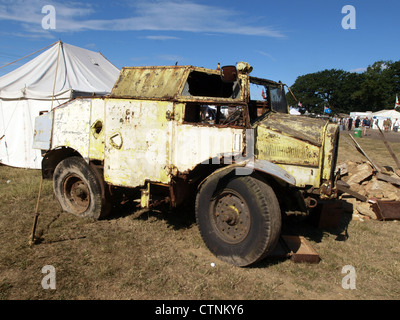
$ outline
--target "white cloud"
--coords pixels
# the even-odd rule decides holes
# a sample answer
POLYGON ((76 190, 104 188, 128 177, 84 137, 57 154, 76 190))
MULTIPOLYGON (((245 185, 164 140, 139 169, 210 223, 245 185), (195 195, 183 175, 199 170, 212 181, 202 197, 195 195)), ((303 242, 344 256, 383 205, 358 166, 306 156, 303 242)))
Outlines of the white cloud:
POLYGON ((158 59, 167 61, 171 62, 175 62, 179 63, 180 61, 184 60, 184 58, 180 56, 176 55, 171 55, 166 54, 162 55, 158 55, 157 57, 158 59))
POLYGON ((33 28, 40 28, 44 16, 41 12, 41 8, 47 4, 53 5, 56 10, 57 26, 55 32, 76 32, 88 30, 105 31, 103 30, 118 31, 179 31, 201 33, 215 33, 273 37, 284 37, 284 34, 274 28, 268 26, 248 24, 252 19, 242 12, 238 12, 231 9, 214 5, 207 5, 190 1, 171 0, 167 1, 137 1, 132 5, 126 8, 124 15, 128 10, 132 10, 132 14, 129 18, 106 19, 92 19, 96 14, 94 5, 81 2, 70 2, 33 0, 29 1, 18 0, 14 1, 0 0, 0 19, 28 24, 31 28, 25 28, 28 32, 33 28))
POLYGON ((154 35, 156 36, 148 36, 144 37, 145 39, 154 40, 162 40, 160 41, 169 40, 176 40, 180 39, 180 38, 173 36, 166 36, 158 35, 160 36, 154 35))
POLYGON ((270 54, 266 52, 258 50, 256 50, 256 52, 271 59, 271 60, 276 62, 276 59, 270 54))
POLYGON ((348 72, 357 73, 362 73, 366 71, 368 69, 366 68, 362 67, 360 68, 352 69, 348 72))
POLYGON ((94 13, 94 10, 84 3, 78 2, 70 2, 67 4, 64 2, 36 0, 15 0, 11 1, 5 0, 0 0, 0 19, 19 22, 23 22, 29 24, 37 24, 40 28, 42 19, 45 17, 45 13, 42 13, 42 8, 46 5, 51 5, 55 7, 57 15, 62 20, 69 21, 73 21, 78 18, 94 13))

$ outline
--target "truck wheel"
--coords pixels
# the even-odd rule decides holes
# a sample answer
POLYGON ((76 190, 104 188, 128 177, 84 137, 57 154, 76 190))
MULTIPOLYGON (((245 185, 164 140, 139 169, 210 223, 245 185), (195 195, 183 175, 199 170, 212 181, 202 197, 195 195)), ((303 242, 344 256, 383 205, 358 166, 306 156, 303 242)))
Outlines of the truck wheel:
POLYGON ((235 176, 229 175, 212 177, 203 184, 196 198, 196 218, 202 238, 211 252, 220 259, 231 264, 242 267, 250 265, 264 258, 276 247, 281 231, 281 214, 278 201, 274 192, 269 185, 251 176, 235 176))
POLYGON ((93 171, 81 157, 71 157, 65 159, 58 164, 54 172, 53 179, 53 185, 55 194, 63 210, 81 217, 97 219, 103 218, 108 214, 110 206, 108 205, 107 200, 102 197, 102 188, 101 183, 93 171))

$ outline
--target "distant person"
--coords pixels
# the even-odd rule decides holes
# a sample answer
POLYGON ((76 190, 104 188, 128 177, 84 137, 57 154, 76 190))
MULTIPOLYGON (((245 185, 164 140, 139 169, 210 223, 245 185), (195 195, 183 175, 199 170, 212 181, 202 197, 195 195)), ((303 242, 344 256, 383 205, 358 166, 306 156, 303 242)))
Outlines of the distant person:
POLYGON ((386 118, 388 119, 384 120, 383 127, 384 125, 384 130, 385 132, 389 132, 392 126, 392 120, 391 122, 390 118, 386 118))
POLYGON ((362 124, 362 131, 364 136, 366 136, 370 127, 370 121, 367 117, 363 119, 362 124))
POLYGON ((394 132, 398 132, 398 130, 400 126, 400 119, 396 119, 396 120, 393 125, 393 130, 394 132))
POLYGON ((357 117, 355 121, 355 128, 359 128, 361 120, 360 121, 360 117, 357 117))
POLYGON ((342 131, 345 130, 345 120, 344 118, 340 118, 338 119, 338 123, 340 127, 341 132, 342 131))
POLYGON ((352 128, 353 120, 350 116, 350 118, 348 118, 348 130, 349 132, 352 128))

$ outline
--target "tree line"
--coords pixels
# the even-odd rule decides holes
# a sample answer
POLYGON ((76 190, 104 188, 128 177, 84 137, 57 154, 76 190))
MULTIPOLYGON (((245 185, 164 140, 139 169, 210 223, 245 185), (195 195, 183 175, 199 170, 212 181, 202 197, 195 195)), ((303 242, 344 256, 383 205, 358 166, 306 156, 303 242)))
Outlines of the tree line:
POLYGON ((306 111, 320 114, 324 113, 324 108, 327 107, 334 113, 349 113, 355 111, 363 112, 368 111, 375 112, 384 109, 393 109, 395 106, 396 93, 400 97, 400 60, 395 62, 391 61, 379 61, 370 66, 362 73, 349 72, 338 69, 325 70, 300 76, 296 80, 290 88, 297 100, 297 102, 289 91, 286 96, 290 106, 301 106, 299 111, 303 113, 306 111))

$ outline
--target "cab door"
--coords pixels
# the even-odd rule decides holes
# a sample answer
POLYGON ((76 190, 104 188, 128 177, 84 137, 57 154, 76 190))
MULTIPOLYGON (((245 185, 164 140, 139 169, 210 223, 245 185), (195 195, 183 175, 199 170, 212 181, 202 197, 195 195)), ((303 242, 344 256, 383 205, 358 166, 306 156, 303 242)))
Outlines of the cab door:
POLYGON ((173 104, 165 101, 153 101, 118 99, 110 99, 106 101, 104 177, 105 181, 113 185, 128 187, 144 186, 147 181, 163 183, 169 183, 169 156, 171 140, 171 130, 172 126, 168 115, 172 114, 173 110, 173 104))

